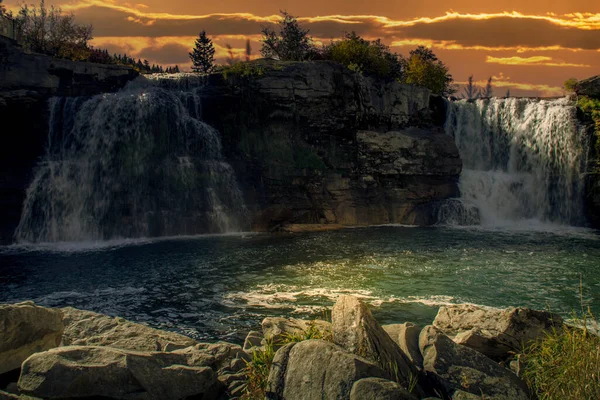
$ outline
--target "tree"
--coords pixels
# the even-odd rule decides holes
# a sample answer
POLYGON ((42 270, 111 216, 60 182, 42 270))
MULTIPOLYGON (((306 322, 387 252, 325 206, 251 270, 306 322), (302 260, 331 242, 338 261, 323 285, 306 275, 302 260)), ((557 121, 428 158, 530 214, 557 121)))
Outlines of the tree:
POLYGON ((227 42, 226 47, 228 51, 228 56, 226 60, 226 63, 231 66, 232 65, 236 62, 236 58, 233 52, 232 46, 228 43, 227 42))
POLYGON ((87 60, 91 54, 91 47, 87 44, 92 38, 92 25, 80 25, 75 23, 73 14, 62 15, 62 9, 51 6, 46 8, 45 1, 41 0, 38 7, 22 5, 16 18, 17 23, 21 30, 24 46, 32 51, 46 54, 56 57, 77 60, 87 60))
POLYGON ((410 52, 408 58, 401 60, 404 71, 402 81, 406 83, 424 87, 429 89, 434 94, 446 96, 452 94, 456 91, 453 84, 453 79, 448 70, 447 66, 429 49, 424 46, 420 46, 410 52))
POLYGON ((192 71, 197 72, 208 73, 212 71, 214 67, 214 58, 215 50, 211 39, 206 36, 206 31, 204 30, 199 33, 199 38, 196 39, 195 46, 189 56, 192 62, 192 71))
POLYGON ((263 27, 262 32, 263 35, 261 53, 265 58, 271 58, 286 61, 301 61, 307 59, 310 53, 314 51, 314 47, 312 39, 308 34, 309 30, 302 29, 296 18, 285 11, 280 11, 282 18, 279 23, 279 33, 272 28, 268 27, 263 27))
POLYGON ((571 93, 575 91, 575 88, 578 82, 579 81, 575 78, 570 78, 564 82, 563 86, 566 91, 571 93))
POLYGON ((2 4, 3 0, 0 0, 0 16, 4 15, 5 14, 6 14, 5 6, 2 4))
POLYGON ((509 98, 511 96, 510 89, 507 89, 507 91, 505 97, 505 98, 509 98))
POLYGON ((178 65, 175 65, 174 69, 174 73, 180 73, 180 69, 179 69, 178 65))
POLYGON ((474 83, 473 79, 473 75, 470 75, 468 79, 467 85, 463 88, 463 92, 464 92, 462 97, 468 100, 475 100, 479 98, 481 94, 481 92, 474 83))
POLYGON ((491 98, 493 95, 492 81, 492 77, 489 77, 489 78, 485 87, 481 92, 480 95, 480 97, 485 98, 491 98))
POLYGON ((252 50, 250 41, 248 38, 246 41, 246 50, 245 52, 246 62, 249 62, 251 58, 251 54, 252 50))

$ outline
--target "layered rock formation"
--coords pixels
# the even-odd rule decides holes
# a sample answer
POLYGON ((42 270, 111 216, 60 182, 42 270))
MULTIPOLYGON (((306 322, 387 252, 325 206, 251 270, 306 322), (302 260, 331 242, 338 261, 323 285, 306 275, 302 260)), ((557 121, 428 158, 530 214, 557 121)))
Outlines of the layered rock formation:
POLYGON ((33 170, 37 162, 45 152, 48 130, 48 113, 47 100, 52 96, 88 96, 120 89, 129 81, 137 76, 136 72, 126 67, 60 60, 44 55, 27 53, 10 39, 0 36, 0 116, 1 130, 5 135, 0 149, 0 243, 12 241, 12 237, 19 220, 26 190, 33 176, 33 170))
POLYGON ((363 225, 392 223, 429 224, 433 222, 432 206, 437 201, 458 195, 457 182, 461 169, 458 152, 452 138, 444 135, 430 106, 430 95, 428 90, 362 76, 334 63, 324 62, 282 63, 261 61, 255 64, 246 76, 235 75, 213 76, 202 92, 203 119, 221 131, 226 155, 234 167, 245 194, 247 205, 251 211, 253 228, 257 230, 272 230, 288 224, 324 224, 363 225))

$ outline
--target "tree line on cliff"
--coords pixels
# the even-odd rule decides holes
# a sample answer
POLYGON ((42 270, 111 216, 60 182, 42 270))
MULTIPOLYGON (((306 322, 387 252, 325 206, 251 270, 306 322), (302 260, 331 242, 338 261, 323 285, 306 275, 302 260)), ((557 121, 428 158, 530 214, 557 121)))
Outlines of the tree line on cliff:
POLYGON ((2 4, 0 4, 0 14, 14 19, 18 28, 20 40, 25 48, 31 51, 52 56, 57 58, 98 63, 129 66, 141 73, 179 73, 179 66, 165 67, 158 65, 151 65, 148 60, 135 59, 127 54, 109 54, 108 50, 92 47, 89 42, 93 39, 93 26, 77 24, 73 13, 65 14, 60 7, 46 6, 45 0, 41 0, 38 6, 23 4, 16 15, 6 11, 2 4))

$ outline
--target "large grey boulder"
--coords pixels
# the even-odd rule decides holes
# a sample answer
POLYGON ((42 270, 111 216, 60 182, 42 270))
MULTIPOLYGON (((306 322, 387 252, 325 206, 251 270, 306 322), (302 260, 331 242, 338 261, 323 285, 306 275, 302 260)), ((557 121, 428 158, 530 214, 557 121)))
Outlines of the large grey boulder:
POLYGON ((289 344, 278 350, 273 361, 273 366, 269 375, 266 399, 304 400, 323 399, 349 399, 354 382, 366 377, 377 377, 382 378, 387 376, 386 372, 373 363, 365 359, 346 352, 335 344, 321 340, 309 340, 294 344, 289 344))
MULTIPOLYGON (((223 343, 202 344, 170 352, 141 352, 107 347, 87 346, 71 346, 61 347, 33 355, 24 362, 18 384, 19 390, 23 393, 50 399, 57 398, 98 397, 120 399, 180 399, 192 396, 203 396, 202 399, 215 399, 224 392, 227 385, 236 382, 230 378, 243 368, 243 364, 235 361, 235 357, 245 354, 240 346, 223 343)), ((237 380, 239 386, 243 377, 237 380)))
POLYGON ((457 390, 459 390, 486 398, 500 400, 529 400, 526 384, 509 370, 504 368, 486 356, 470 348, 454 343, 450 338, 431 325, 424 328, 420 335, 420 348, 424 358, 423 366, 430 379, 440 387, 449 398, 457 390))
POLYGON ((457 343, 474 349, 498 361, 508 358, 511 352, 518 352, 522 350, 523 346, 539 337, 550 330, 563 324, 562 318, 552 313, 524 308, 514 308, 500 309, 467 304, 441 306, 433 324, 434 326, 452 338, 457 343))
POLYGON ((321 320, 303 320, 290 318, 272 317, 267 317, 262 322, 262 327, 264 339, 272 341, 273 345, 277 348, 279 348, 287 335, 303 335, 312 330, 316 330, 326 335, 331 334, 331 323, 321 320))
POLYGON ((405 389, 395 382, 379 378, 364 378, 355 382, 350 393, 350 400, 416 400, 418 399, 405 389))
POLYGON ((59 345, 64 328, 62 321, 62 314, 60 310, 36 306, 32 301, 14 304, 0 305, 0 374, 19 368, 24 360, 34 353, 50 349, 59 345))
MULTIPOLYGON (((357 298, 352 296, 344 295, 339 297, 332 310, 332 316, 333 338, 334 342, 346 350, 374 362, 387 372, 386 378, 400 382, 403 386, 407 387, 419 377, 419 371, 407 356, 378 323, 374 318, 366 305, 357 298)), ((422 393, 421 389, 416 385, 414 393, 422 393)))
POLYGON ((129 321, 119 317, 113 317, 89 311, 67 307, 61 309, 64 315, 63 320, 65 327, 62 339, 62 345, 67 346, 71 345, 88 346, 108 346, 123 349, 143 351, 170 351, 194 345, 199 342, 188 337, 173 332, 163 331, 129 321))
POLYGON ((400 348, 413 364, 422 369, 423 358, 419 348, 419 336, 422 329, 421 327, 410 322, 407 322, 402 324, 397 324, 383 325, 382 327, 400 348))

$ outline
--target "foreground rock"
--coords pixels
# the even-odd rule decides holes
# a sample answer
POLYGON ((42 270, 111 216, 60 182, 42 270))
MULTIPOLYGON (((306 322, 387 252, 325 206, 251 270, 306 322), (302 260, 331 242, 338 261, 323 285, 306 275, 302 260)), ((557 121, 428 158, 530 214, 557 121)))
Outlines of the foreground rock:
POLYGON ((423 368, 433 383, 437 383, 449 398, 455 391, 459 390, 486 398, 498 400, 529 400, 526 384, 509 370, 502 367, 491 359, 472 349, 455 343, 448 337, 433 326, 426 326, 420 334, 420 350, 424 357, 423 368))
POLYGON ((236 362, 234 357, 243 353, 240 347, 227 344, 216 344, 212 345, 198 345, 171 352, 141 352, 107 347, 87 346, 66 346, 35 354, 24 362, 18 384, 19 390, 24 393, 45 398, 62 398, 97 397, 119 399, 182 399, 191 396, 202 396, 202 399, 214 399, 221 395, 231 381, 227 375, 234 374, 243 368, 243 363, 236 362))
POLYGON ((382 326, 383 328, 399 347, 402 351, 410 360, 413 364, 422 369, 423 359, 419 347, 419 336, 422 328, 410 322, 407 322, 402 324, 394 324, 382 326))
POLYGON ((341 348, 332 343, 320 340, 309 340, 294 344, 289 344, 278 350, 273 361, 273 367, 269 375, 266 399, 306 400, 321 399, 348 399, 354 383, 362 378, 375 377, 383 378, 387 377, 387 373, 373 363, 363 358, 346 352, 341 348))
POLYGON ((575 92, 579 95, 583 95, 600 99, 600 74, 583 80, 578 81, 574 88, 575 92))
MULTIPOLYGON (((419 377, 419 371, 399 347, 373 317, 365 304, 355 297, 343 295, 339 297, 332 310, 333 341, 351 353, 364 357, 376 363, 387 372, 386 378, 397 380, 407 387, 419 377)), ((422 394, 422 390, 417 386, 413 392, 422 394)))
POLYGON ((498 309, 467 304, 462 304, 441 307, 433 323, 434 326, 452 338, 457 343, 474 349, 498 361, 507 359, 514 352, 520 352, 524 345, 540 337, 545 332, 562 325, 563 321, 559 316, 547 312, 521 308, 498 309))
POLYGON ((417 398, 411 394, 405 389, 395 382, 379 378, 364 378, 355 382, 350 393, 350 400, 417 400, 417 398))
POLYGON ((19 368, 26 358, 35 353, 53 348, 59 345, 63 331, 62 313, 58 310, 36 306, 32 301, 10 305, 0 305, 0 374, 19 368))
POLYGON ((144 351, 170 351, 183 348, 197 344, 198 342, 188 337, 173 332, 163 331, 128 321, 122 318, 109 316, 88 311, 76 309, 71 307, 62 308, 65 330, 62 337, 62 345, 67 346, 71 345, 88 346, 108 346, 121 349, 144 351))

